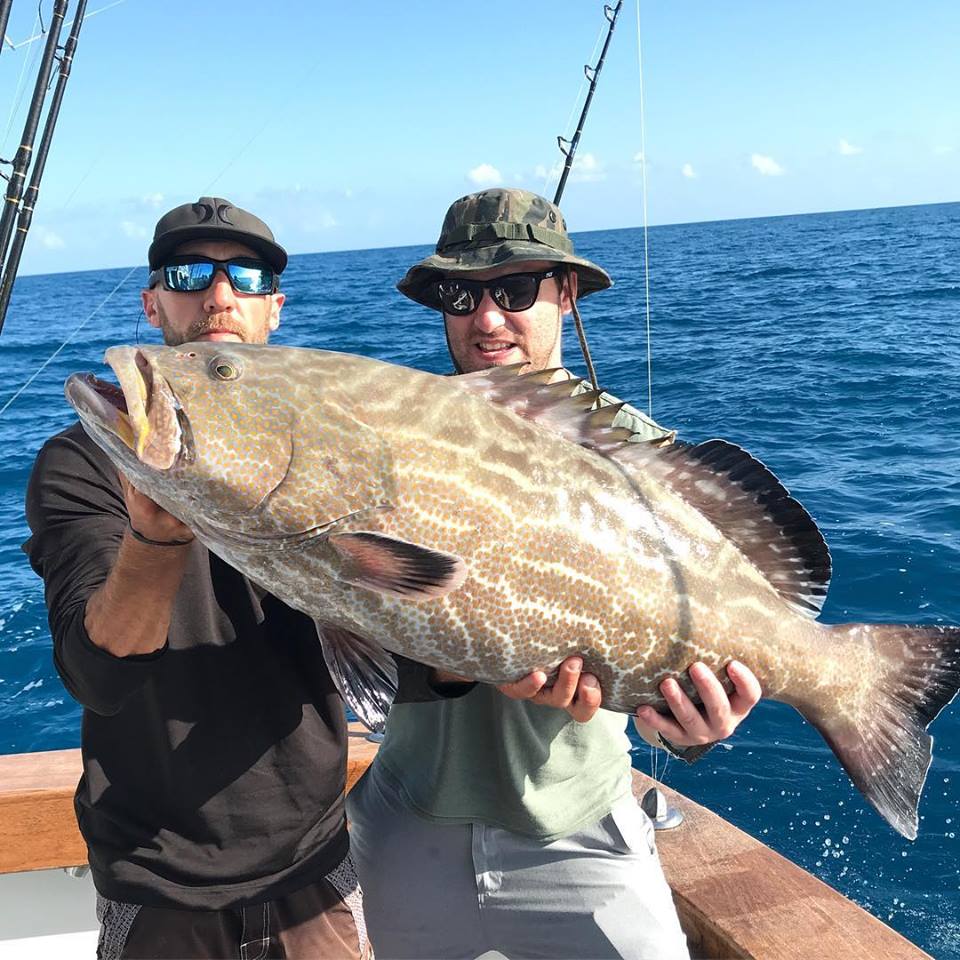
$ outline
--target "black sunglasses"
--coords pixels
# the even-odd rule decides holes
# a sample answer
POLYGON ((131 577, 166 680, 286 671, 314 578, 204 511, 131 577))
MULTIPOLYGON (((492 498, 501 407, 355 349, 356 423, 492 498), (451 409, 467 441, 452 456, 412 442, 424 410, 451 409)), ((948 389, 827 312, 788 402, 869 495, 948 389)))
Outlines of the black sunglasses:
POLYGON ((203 256, 185 255, 170 260, 158 269, 151 272, 148 285, 152 288, 162 281, 165 289, 178 292, 195 292, 207 290, 211 285, 218 270, 222 270, 227 276, 234 291, 241 294, 264 295, 276 292, 280 283, 276 273, 266 262, 250 257, 237 257, 222 261, 203 256))
POLYGON ((504 311, 516 312, 528 309, 537 301, 542 280, 561 274, 561 270, 553 269, 544 272, 518 273, 510 274, 488 281, 448 278, 438 281, 436 285, 437 296, 444 313, 456 316, 465 316, 471 314, 479 307, 485 291, 489 291, 494 303, 504 311))

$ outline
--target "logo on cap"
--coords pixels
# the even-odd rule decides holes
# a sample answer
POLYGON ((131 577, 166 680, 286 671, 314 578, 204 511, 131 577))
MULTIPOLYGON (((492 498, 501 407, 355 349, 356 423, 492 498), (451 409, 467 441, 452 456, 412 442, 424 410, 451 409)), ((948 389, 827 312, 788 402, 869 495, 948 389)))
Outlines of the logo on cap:
POLYGON ((205 203, 198 202, 193 204, 193 211, 197 214, 199 223, 205 223, 213 218, 214 210, 210 205, 205 203))

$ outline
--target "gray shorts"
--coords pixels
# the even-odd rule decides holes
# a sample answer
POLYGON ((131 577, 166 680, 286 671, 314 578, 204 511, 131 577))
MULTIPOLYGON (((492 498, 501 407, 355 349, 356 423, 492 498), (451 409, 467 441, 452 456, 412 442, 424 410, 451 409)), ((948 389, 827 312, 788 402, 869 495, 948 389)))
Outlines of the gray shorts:
POLYGON ((483 824, 438 824, 415 814, 375 762, 348 796, 348 816, 351 823, 351 851, 363 889, 368 932, 378 960, 475 958, 493 949, 514 960, 525 958, 649 958, 659 960, 689 960, 686 942, 656 851, 653 826, 631 795, 624 798, 604 818, 572 835, 547 843, 483 824))

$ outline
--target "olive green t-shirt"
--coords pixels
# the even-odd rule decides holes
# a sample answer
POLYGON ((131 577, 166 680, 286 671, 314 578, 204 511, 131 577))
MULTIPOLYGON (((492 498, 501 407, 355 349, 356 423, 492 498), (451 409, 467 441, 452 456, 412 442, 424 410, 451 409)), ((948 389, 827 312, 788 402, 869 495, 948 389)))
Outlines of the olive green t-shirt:
MULTIPOLYGON (((442 823, 482 822, 547 842, 573 832, 605 815, 631 788, 629 747, 625 715, 602 710, 590 721, 580 725, 562 710, 511 700, 489 685, 480 684, 459 699, 393 705, 389 714, 385 737, 375 761, 379 774, 388 778, 417 814, 442 823)), ((632 429, 640 441, 668 437, 670 433, 633 408, 623 407, 614 424, 632 429)), ((604 395, 603 402, 618 402, 604 395)))

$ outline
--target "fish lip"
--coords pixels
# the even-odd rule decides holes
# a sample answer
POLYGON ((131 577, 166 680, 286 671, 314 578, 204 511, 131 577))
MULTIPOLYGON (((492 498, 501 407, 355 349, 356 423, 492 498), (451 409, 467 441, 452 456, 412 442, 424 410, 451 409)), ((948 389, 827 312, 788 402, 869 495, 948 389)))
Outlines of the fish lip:
POLYGON ((188 419, 169 383, 150 360, 148 352, 134 347, 114 347, 106 351, 105 359, 117 376, 119 387, 88 373, 71 375, 64 388, 67 398, 82 417, 118 440, 145 465, 158 470, 169 470, 193 460, 193 441, 188 419))
POLYGON ((132 451, 132 429, 127 411, 125 395, 117 386, 100 379, 90 372, 71 374, 65 383, 64 392, 69 402, 84 420, 91 420, 112 435, 132 451))

